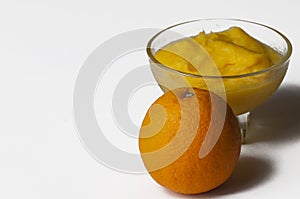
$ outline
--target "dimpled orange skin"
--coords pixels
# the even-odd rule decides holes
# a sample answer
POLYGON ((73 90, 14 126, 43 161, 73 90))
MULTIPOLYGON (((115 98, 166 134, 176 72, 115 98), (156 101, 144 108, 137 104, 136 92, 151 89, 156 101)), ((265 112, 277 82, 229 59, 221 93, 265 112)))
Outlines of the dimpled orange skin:
MULTIPOLYGON (((231 175, 237 163, 240 154, 241 144, 241 135, 237 120, 230 107, 226 104, 227 108, 225 121, 223 129, 217 142, 210 152, 203 158, 199 158, 199 152, 210 124, 211 116, 211 106, 215 106, 217 111, 221 104, 226 102, 218 96, 212 94, 212 98, 216 99, 216 103, 211 104, 210 96, 208 91, 199 89, 183 88, 179 88, 164 94, 153 103, 149 109, 143 121, 139 141, 139 147, 143 161, 151 176, 157 183, 168 189, 178 193, 187 194, 196 194, 209 191, 224 183, 231 175), (158 154, 150 159, 146 157, 146 153, 158 150, 170 143, 175 136, 181 122, 185 123, 184 135, 180 137, 180 142, 175 144, 179 148, 185 145, 185 140, 193 135, 189 130, 189 124, 193 124, 195 116, 193 109, 197 108, 191 101, 194 96, 198 98, 200 118, 199 123, 194 139, 180 157, 170 164, 164 167, 154 171, 151 167, 156 160, 158 161, 168 157, 162 157, 158 154), (161 117, 162 113, 159 111, 152 110, 150 119, 149 110, 156 105, 160 105, 164 108, 166 115, 165 122, 163 128, 153 136, 147 137, 147 134, 152 134, 151 129, 151 118, 161 117), (186 92, 195 92, 192 97, 185 97, 186 92), (182 121, 182 116, 181 111, 187 111, 188 113, 182 121), (147 130, 143 130, 143 126, 150 126, 147 130)), ((217 114, 214 114, 214 117, 221 117, 217 114)), ((174 153, 178 152, 175 148, 174 153)), ((169 155, 172 156, 172 150, 169 155)))

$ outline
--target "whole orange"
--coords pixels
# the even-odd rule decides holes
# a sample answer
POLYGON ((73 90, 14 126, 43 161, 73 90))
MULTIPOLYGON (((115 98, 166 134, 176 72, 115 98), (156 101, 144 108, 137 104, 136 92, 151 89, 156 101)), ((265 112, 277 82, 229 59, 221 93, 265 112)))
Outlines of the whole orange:
POLYGON ((222 98, 205 90, 193 88, 180 88, 165 93, 154 102, 148 110, 142 124, 139 140, 139 147, 144 164, 147 169, 154 180, 162 186, 175 192, 186 194, 193 194, 205 192, 215 188, 225 182, 231 175, 237 163, 239 157, 241 146, 241 135, 237 119, 228 105, 222 98))

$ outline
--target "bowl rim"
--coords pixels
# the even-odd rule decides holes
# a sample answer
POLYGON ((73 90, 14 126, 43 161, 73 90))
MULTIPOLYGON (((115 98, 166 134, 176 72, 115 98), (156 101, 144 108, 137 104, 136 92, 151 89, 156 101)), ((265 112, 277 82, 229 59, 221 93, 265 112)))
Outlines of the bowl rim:
POLYGON ((285 63, 288 62, 291 56, 293 50, 292 45, 290 41, 284 34, 277 30, 276 29, 264 24, 252 21, 242 19, 232 18, 202 18, 204 19, 199 19, 191 20, 175 24, 163 29, 157 33, 151 38, 150 39, 147 44, 146 49, 147 54, 151 61, 160 67, 174 73, 180 74, 180 75, 192 77, 197 78, 222 78, 220 79, 226 78, 224 79, 231 78, 240 78, 253 76, 265 73, 276 69, 285 66, 285 63), (220 75, 222 76, 214 75, 203 75, 190 73, 177 70, 167 66, 159 62, 155 57, 151 50, 152 50, 152 44, 155 39, 164 32, 171 29, 176 27, 179 26, 200 21, 218 21, 216 20, 226 21, 230 21, 234 22, 234 21, 251 24, 256 25, 267 28, 268 29, 278 34, 285 42, 287 46, 287 51, 280 61, 273 65, 264 69, 257 71, 249 73, 242 74, 236 75, 220 75))

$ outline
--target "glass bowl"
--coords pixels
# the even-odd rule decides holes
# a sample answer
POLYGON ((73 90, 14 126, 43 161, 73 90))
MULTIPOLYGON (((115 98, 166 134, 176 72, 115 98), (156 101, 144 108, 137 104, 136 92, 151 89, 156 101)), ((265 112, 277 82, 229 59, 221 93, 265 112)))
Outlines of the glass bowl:
MULTIPOLYGON (((159 32, 151 38, 147 45, 147 52, 150 62, 152 72, 158 84, 164 92, 176 88, 189 86, 209 90, 219 95, 225 99, 239 119, 241 130, 243 137, 245 137, 248 125, 249 112, 267 100, 279 87, 286 73, 292 51, 292 46, 287 37, 275 29, 265 25, 254 22, 236 19, 200 19, 177 24, 167 28, 159 32), (240 27, 251 36, 279 53, 281 58, 277 63, 265 69, 253 72, 236 75, 222 76, 219 72, 213 75, 209 75, 198 73, 189 73, 177 70, 163 64, 158 61, 155 56, 158 50, 173 42, 192 37, 203 31, 206 33, 223 31, 233 26, 240 27)), ((206 65, 213 65, 211 59, 206 65)), ((204 51, 201 47, 197 50, 204 51)))

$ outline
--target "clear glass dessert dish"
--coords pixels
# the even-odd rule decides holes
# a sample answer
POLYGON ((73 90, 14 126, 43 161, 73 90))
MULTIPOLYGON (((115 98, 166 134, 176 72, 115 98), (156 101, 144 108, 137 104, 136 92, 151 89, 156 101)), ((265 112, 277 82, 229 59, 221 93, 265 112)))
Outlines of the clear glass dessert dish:
POLYGON ((286 73, 292 51, 292 46, 287 37, 275 29, 262 24, 243 20, 233 19, 201 19, 186 22, 174 25, 163 30, 158 33, 151 38, 147 45, 147 52, 150 62, 152 72, 158 84, 164 92, 176 88, 189 86, 209 90, 219 95, 225 99, 230 106, 240 122, 241 132, 245 140, 248 123, 249 113, 255 108, 267 100, 279 87, 286 73), (155 56, 158 51, 167 45, 173 42, 192 37, 203 31, 208 33, 223 31, 231 27, 239 27, 256 39, 277 52, 280 56, 280 60, 269 67, 252 72, 247 72, 237 75, 222 75, 217 68, 207 53, 203 53, 203 48, 199 47, 198 50, 202 52, 204 59, 209 60, 202 63, 216 68, 216 72, 211 75, 199 71, 196 73, 191 73, 175 69, 160 62, 155 56))

